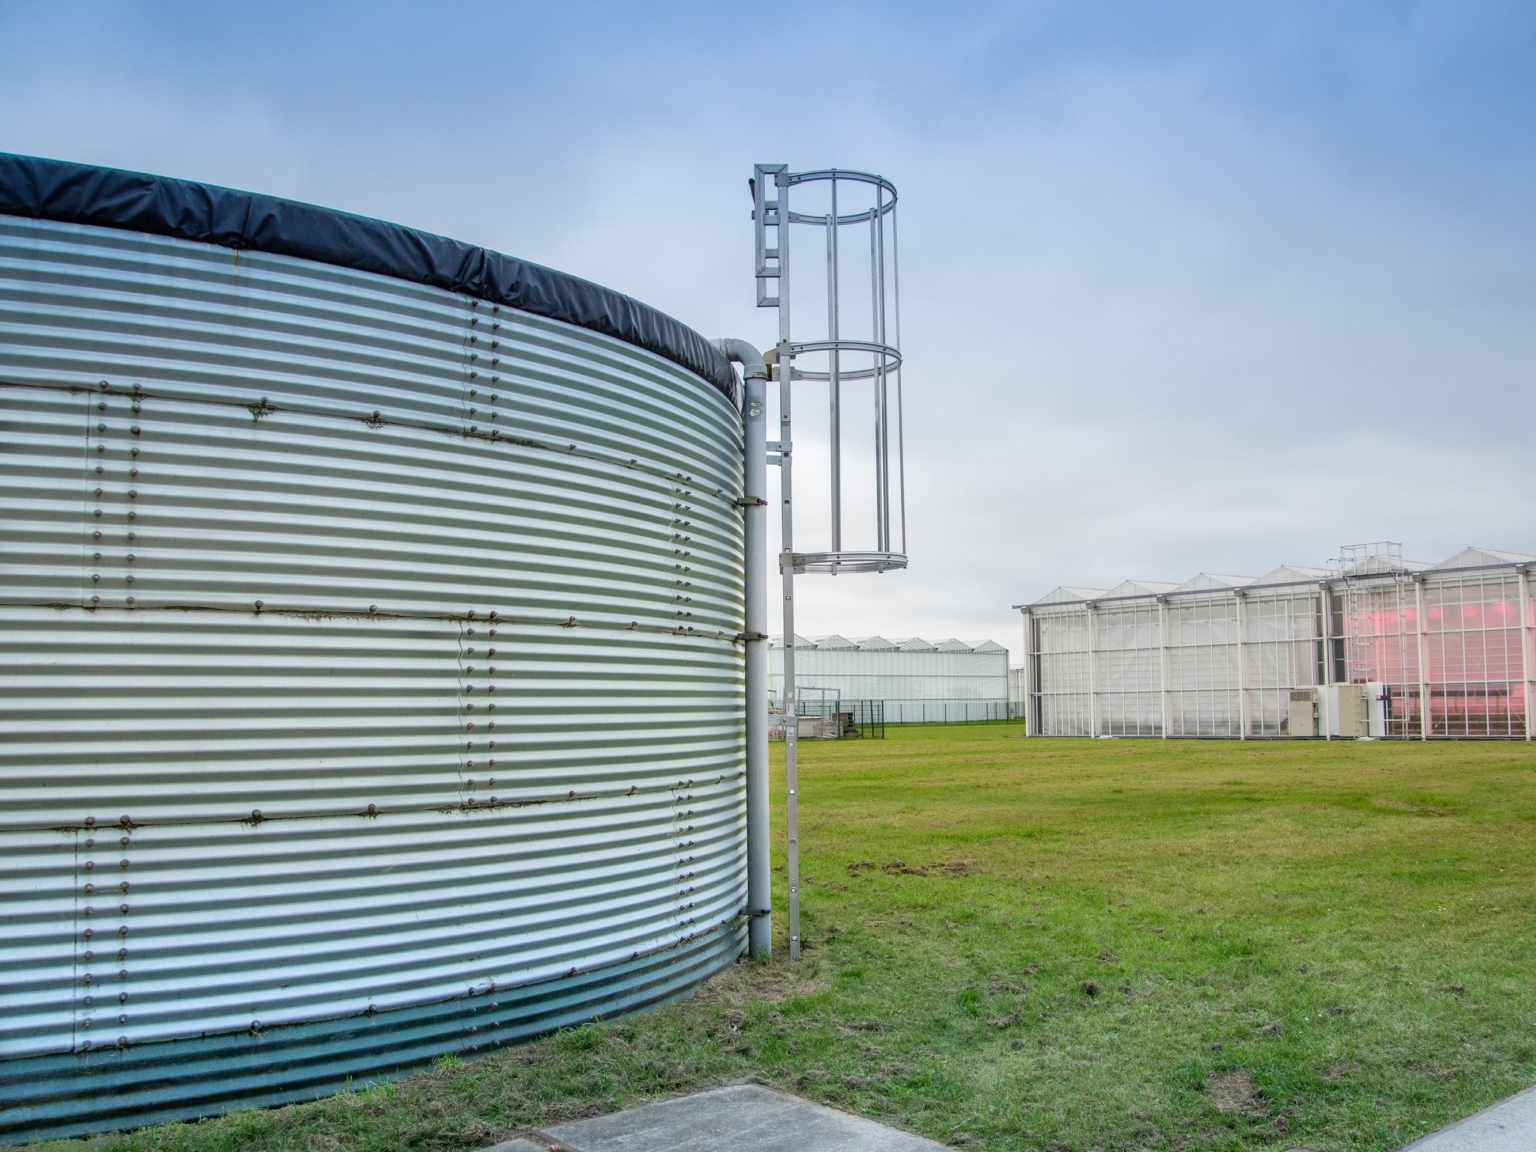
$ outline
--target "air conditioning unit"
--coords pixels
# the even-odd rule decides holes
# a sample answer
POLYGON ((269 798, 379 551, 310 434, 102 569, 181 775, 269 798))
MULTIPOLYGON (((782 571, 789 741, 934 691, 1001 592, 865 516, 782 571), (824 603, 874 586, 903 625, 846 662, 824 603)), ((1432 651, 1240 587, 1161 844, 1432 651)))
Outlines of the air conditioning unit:
POLYGON ((1317 688, 1321 730, 1333 738, 1357 739, 1369 736, 1367 698, 1367 686, 1362 684, 1343 684, 1317 688))
POLYGON ((1295 738, 1319 736, 1317 688, 1290 689, 1288 715, 1288 735, 1295 738))

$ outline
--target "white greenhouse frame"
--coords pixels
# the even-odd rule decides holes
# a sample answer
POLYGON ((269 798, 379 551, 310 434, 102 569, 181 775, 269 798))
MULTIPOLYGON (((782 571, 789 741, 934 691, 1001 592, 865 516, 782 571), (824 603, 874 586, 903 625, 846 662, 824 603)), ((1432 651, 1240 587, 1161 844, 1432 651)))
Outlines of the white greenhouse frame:
POLYGON ((1328 568, 1281 567, 1261 578, 1202 574, 1180 585, 1131 580, 1109 590, 1062 586, 1033 604, 1022 605, 1025 655, 1016 692, 1030 736, 1269 738, 1289 736, 1289 710, 1297 695, 1341 685, 1373 685, 1381 735, 1392 737, 1513 738, 1531 740, 1526 704, 1532 697, 1536 619, 1530 587, 1533 557, 1472 547, 1433 567, 1404 561, 1397 545, 1363 545, 1343 548, 1339 562, 1328 568))
MULTIPOLYGON (((974 646, 952 639, 931 643, 920 638, 891 641, 878 636, 855 640, 835 635, 814 639, 795 637, 796 678, 799 692, 820 690, 836 693, 842 701, 883 701, 886 724, 966 722, 1010 719, 1008 649, 989 640, 974 646)), ((775 704, 782 698, 784 648, 781 637, 772 637, 769 650, 769 696, 775 704)))

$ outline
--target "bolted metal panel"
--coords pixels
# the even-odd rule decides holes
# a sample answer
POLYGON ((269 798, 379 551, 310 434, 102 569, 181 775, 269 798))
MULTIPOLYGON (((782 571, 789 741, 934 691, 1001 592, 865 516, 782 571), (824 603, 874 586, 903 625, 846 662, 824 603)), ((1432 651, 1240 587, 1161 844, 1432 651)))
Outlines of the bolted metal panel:
POLYGON ((739 417, 715 388, 660 357, 593 332, 362 272, 138 234, 0 217, 0 723, 0 880, 11 929, 0 938, 0 1136, 29 1140, 322 1094, 345 1083, 680 995, 743 949, 745 893, 739 417))

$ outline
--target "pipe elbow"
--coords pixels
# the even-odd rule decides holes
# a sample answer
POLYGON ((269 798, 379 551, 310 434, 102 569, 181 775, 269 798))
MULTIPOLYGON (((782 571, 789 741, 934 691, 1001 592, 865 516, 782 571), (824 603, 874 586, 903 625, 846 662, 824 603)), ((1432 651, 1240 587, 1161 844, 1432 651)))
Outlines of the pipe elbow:
POLYGON ((729 360, 742 366, 745 379, 770 379, 769 371, 761 353, 752 345, 746 341, 734 338, 725 338, 714 341, 715 345, 729 360))

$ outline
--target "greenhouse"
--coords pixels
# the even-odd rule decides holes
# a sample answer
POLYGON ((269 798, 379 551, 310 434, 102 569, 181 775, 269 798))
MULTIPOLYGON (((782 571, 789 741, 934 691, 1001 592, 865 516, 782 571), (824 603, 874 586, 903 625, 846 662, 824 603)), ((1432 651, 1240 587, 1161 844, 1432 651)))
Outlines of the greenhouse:
POLYGON ((1267 737, 1532 738, 1526 714, 1533 676, 1531 569, 1536 557, 1471 547, 1436 565, 1405 561, 1397 544, 1348 545, 1327 568, 1281 567, 1261 577, 1202 574, 1182 584, 1130 580, 1112 589, 1060 587, 1033 604, 1023 605, 1025 657, 1015 692, 1032 736, 1263 738, 1267 737))
MULTIPOLYGON (((885 723, 958 722, 1008 719, 1008 649, 989 640, 974 646, 950 638, 933 644, 920 638, 889 640, 876 636, 853 641, 836 635, 811 640, 797 635, 794 650, 796 689, 801 714, 840 702, 871 701, 882 703, 885 723)), ((773 637, 770 642, 769 689, 772 708, 782 700, 784 647, 782 637, 773 637)))

